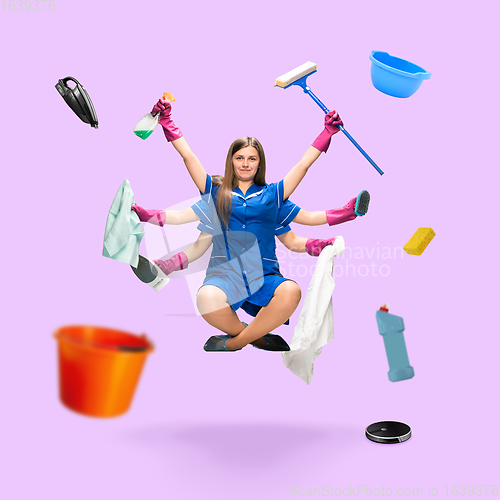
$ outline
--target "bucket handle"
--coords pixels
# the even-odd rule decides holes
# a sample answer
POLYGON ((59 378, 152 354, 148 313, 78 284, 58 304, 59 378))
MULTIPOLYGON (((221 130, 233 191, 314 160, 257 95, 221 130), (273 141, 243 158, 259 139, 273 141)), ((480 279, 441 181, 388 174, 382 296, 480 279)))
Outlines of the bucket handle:
POLYGON ((111 346, 107 344, 81 339, 76 339, 72 337, 65 335, 59 332, 55 332, 53 336, 57 339, 63 339, 81 344, 100 348, 111 351, 132 352, 147 352, 145 351, 153 352, 153 346, 147 338, 145 334, 142 334, 141 337, 145 342, 149 343, 149 346, 129 346, 123 345, 111 346))

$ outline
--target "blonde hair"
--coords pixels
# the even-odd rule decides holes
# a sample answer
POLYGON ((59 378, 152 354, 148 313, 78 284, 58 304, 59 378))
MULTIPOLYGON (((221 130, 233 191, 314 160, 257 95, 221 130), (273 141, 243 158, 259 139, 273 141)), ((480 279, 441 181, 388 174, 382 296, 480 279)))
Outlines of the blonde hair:
POLYGON ((224 177, 217 175, 212 177, 213 184, 219 187, 217 195, 217 205, 219 217, 227 230, 231 211, 231 194, 233 190, 238 184, 238 180, 234 173, 232 158, 236 152, 246 147, 251 146, 257 150, 259 157, 259 166, 253 181, 255 185, 262 186, 266 184, 265 180, 266 166, 265 156, 263 148, 260 142, 254 137, 247 136, 235 140, 229 148, 226 160, 224 177))

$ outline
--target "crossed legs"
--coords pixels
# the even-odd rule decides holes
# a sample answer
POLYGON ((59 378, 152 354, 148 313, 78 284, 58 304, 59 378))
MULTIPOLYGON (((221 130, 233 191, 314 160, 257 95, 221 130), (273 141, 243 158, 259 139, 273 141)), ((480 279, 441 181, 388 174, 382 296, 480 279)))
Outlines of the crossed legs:
POLYGON ((268 305, 261 308, 255 319, 246 327, 241 322, 228 303, 225 293, 218 287, 211 285, 205 285, 199 291, 197 297, 198 309, 205 320, 211 325, 225 333, 234 337, 227 340, 225 345, 228 350, 235 350, 243 347, 250 343, 260 346, 266 343, 261 338, 283 324, 292 314, 300 302, 301 294, 299 286, 294 281, 285 281, 277 287, 268 305))

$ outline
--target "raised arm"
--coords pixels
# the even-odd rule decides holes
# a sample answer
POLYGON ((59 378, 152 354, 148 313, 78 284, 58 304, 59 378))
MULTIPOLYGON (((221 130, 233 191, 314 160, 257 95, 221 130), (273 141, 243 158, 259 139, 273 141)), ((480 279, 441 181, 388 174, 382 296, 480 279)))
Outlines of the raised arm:
POLYGON ((168 142, 172 142, 172 144, 179 153, 183 159, 188 171, 199 190, 204 194, 206 179, 206 172, 198 159, 192 151, 179 128, 175 124, 171 118, 171 106, 168 101, 161 99, 155 104, 151 113, 154 115, 160 114, 159 122, 162 126, 166 138, 168 142))
POLYGON ((299 163, 296 164, 284 178, 284 201, 290 196, 305 176, 310 166, 315 162, 322 152, 326 152, 330 144, 331 137, 340 130, 336 125, 344 125, 337 112, 334 110, 325 115, 324 129, 303 156, 299 163))
POLYGON ((317 159, 320 155, 322 153, 312 146, 310 146, 302 158, 287 174, 284 179, 284 201, 291 195, 306 174, 309 168, 317 159))
POLYGON ((179 153, 183 159, 187 169, 191 177, 201 193, 204 194, 206 182, 206 172, 200 161, 192 151, 184 137, 179 138, 179 139, 172 141, 172 144, 179 153))

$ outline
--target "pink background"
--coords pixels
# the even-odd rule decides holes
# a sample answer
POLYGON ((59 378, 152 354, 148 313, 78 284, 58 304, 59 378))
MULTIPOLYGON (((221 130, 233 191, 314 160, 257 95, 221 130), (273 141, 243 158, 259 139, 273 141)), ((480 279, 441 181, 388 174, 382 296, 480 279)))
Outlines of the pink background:
MULTIPOLYGON (((3 216, 2 275, 3 335, 0 368, 2 420, 0 497, 7 500, 30 499, 277 499, 305 495, 308 488, 390 488, 395 496, 399 488, 437 488, 441 497, 453 485, 499 485, 498 324, 494 314, 498 292, 497 152, 493 145, 498 139, 498 8, 496 2, 317 1, 309 7, 298 1, 208 2, 84 2, 55 0, 55 12, 0 11, 2 74, 0 81, 2 197, 3 216), (310 387, 284 367, 280 354, 247 348, 238 353, 206 354, 201 347, 214 331, 194 310, 186 275, 174 280, 159 294, 137 281, 127 265, 101 257, 106 215, 122 179, 129 179, 139 205, 166 208, 198 196, 180 157, 157 130, 145 143, 132 134, 133 127, 165 90, 177 97, 172 116, 210 174, 222 173, 228 146, 236 137, 255 134, 266 148, 269 183, 282 179, 322 129, 323 113, 297 86, 284 91, 273 87, 276 78, 307 61, 317 62, 319 71, 307 82, 329 108, 339 110, 347 129, 386 173, 382 178, 341 133, 334 138, 330 151, 316 162, 291 199, 309 211, 341 206, 364 188, 373 197, 367 217, 336 228, 292 226, 298 235, 320 237, 342 235, 353 254, 337 260, 333 302, 335 337, 318 358, 310 387), (157 349, 148 359, 131 410, 120 418, 105 420, 82 417, 59 403, 56 343, 51 334, 60 326, 77 323, 101 325, 149 335, 157 349), (371 85, 369 53, 376 49, 413 61, 433 74, 410 99, 396 99, 380 93, 371 85), (376 327, 375 312, 385 300, 406 323, 405 337, 415 378, 397 383, 389 383, 383 342, 376 327), (54 89, 58 78, 74 76, 88 89, 100 121, 98 131, 80 122, 54 89), (403 445, 375 445, 363 436, 366 425, 384 419, 407 422, 414 436, 403 445), (432 227, 437 235, 421 257, 402 255, 400 250, 418 227, 432 227), (391 248, 392 258, 382 259, 383 247, 391 248), (371 273, 385 264, 384 277, 371 273)), ((305 294, 315 260, 279 250, 284 274, 297 280, 305 294)), ((300 310, 299 305, 288 326, 276 331, 290 341, 300 310)))

